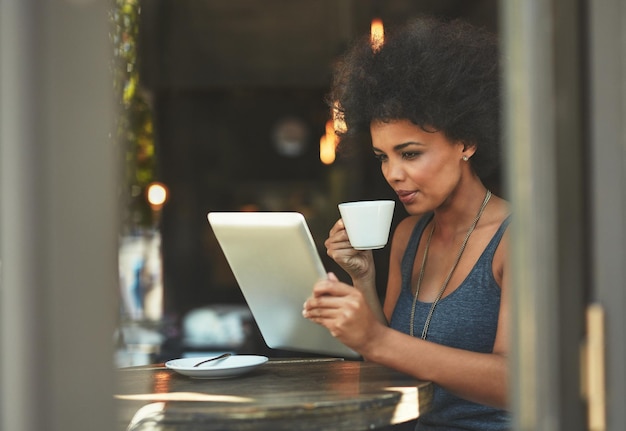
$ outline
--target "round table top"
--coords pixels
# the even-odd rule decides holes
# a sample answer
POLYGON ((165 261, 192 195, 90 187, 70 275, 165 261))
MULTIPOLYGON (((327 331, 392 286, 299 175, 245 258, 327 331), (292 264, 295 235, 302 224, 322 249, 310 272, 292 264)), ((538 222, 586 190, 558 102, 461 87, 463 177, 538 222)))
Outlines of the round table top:
POLYGON ((305 358, 301 359, 274 359, 242 375, 220 379, 196 379, 181 375, 159 364, 153 366, 124 368, 118 371, 118 390, 115 396, 119 414, 120 428, 128 431, 149 430, 311 430, 328 429, 339 430, 370 430, 415 419, 430 406, 432 395, 431 384, 370 362, 305 358))

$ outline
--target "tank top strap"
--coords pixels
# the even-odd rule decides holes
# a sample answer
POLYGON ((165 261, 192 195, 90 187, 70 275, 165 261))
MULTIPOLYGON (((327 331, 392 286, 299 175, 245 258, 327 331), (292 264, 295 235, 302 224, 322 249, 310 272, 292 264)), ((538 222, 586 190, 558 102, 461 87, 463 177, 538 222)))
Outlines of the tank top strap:
MULTIPOLYGON (((432 220, 434 213, 430 212, 422 216, 415 225, 407 244, 401 265, 402 284, 406 286, 410 282, 412 275, 413 267, 417 251, 418 245, 426 225, 432 220)), ((482 254, 481 258, 490 256, 492 258, 495 251, 500 242, 503 235, 511 221, 511 214, 504 219, 482 254)))
POLYGON ((511 214, 505 218, 485 249, 483 255, 491 256, 493 259, 493 255, 495 252, 495 250, 498 246, 507 228, 511 221, 511 214))

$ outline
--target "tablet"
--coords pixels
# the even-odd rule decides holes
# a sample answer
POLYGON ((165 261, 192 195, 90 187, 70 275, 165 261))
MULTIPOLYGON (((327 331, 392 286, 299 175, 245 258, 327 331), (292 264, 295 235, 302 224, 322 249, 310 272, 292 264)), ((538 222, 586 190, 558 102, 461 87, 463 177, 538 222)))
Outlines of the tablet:
POLYGON ((310 321, 302 316, 302 308, 305 301, 310 296, 314 284, 327 276, 311 234, 303 215, 296 212, 210 212, 207 217, 210 224, 267 346, 274 349, 313 353, 338 357, 357 358, 358 354, 333 337, 326 328, 310 321))

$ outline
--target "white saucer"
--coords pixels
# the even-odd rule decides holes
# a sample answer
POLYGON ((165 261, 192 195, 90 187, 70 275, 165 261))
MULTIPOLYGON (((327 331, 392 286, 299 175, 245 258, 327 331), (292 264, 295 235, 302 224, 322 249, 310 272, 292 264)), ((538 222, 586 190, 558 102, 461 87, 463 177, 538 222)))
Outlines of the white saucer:
POLYGON ((177 359, 171 360, 165 363, 166 367, 181 374, 194 378, 207 379, 231 377, 245 373, 267 362, 268 358, 264 356, 248 355, 234 355, 225 359, 212 363, 203 364, 198 367, 193 366, 201 361, 211 357, 194 357, 177 359))

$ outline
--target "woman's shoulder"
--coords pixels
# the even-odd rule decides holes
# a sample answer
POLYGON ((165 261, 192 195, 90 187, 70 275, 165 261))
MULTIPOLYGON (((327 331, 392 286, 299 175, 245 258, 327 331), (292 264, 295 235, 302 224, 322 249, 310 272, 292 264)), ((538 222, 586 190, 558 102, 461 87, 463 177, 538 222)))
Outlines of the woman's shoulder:
POLYGON ((488 209, 481 218, 481 222, 497 230, 501 225, 506 224, 508 227, 511 217, 511 206, 509 202, 500 197, 493 195, 488 209))
POLYGON ((392 241, 392 250, 401 251, 403 252, 406 248, 413 232, 417 224, 424 215, 423 213, 419 215, 410 215, 406 217, 399 222, 395 228, 392 241))
POLYGON ((509 259, 510 230, 508 227, 512 221, 511 207, 509 203, 503 199, 498 198, 493 212, 491 218, 492 227, 491 228, 491 239, 499 233, 499 237, 492 261, 492 267, 493 273, 499 286, 503 287, 504 274, 507 270, 509 259))
POLYGON ((395 229, 394 236, 399 236, 406 237, 407 241, 409 237, 415 228, 416 224, 424 217, 424 213, 419 215, 410 215, 406 217, 400 221, 395 229))

